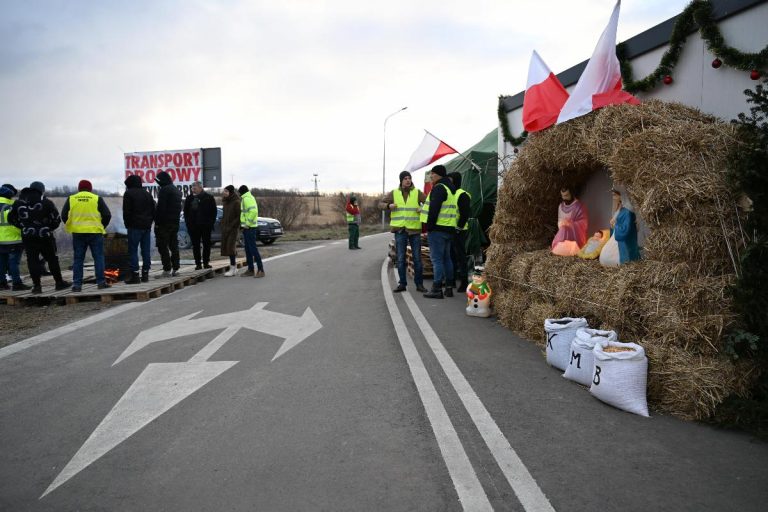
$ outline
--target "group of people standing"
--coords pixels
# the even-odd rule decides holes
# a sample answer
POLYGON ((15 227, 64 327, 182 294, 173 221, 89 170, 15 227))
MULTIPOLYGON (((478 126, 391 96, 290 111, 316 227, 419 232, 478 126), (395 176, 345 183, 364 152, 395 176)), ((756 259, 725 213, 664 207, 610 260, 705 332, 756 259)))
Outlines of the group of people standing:
POLYGON ((381 209, 390 211, 390 226, 395 238, 399 284, 393 291, 397 293, 405 291, 407 286, 406 271, 406 252, 409 244, 413 253, 414 281, 417 290, 427 298, 440 299, 453 296, 454 287, 460 292, 464 292, 468 283, 467 261, 465 248, 467 225, 470 215, 470 194, 461 188, 461 174, 457 172, 448 175, 444 165, 435 165, 430 172, 432 188, 428 196, 414 186, 411 175, 407 170, 399 174, 399 187, 384 196, 379 205, 381 209), (434 276, 431 289, 427 290, 423 285, 423 266, 421 260, 421 242, 422 224, 426 229, 434 276), (457 277, 459 284, 456 288, 457 277))
MULTIPOLYGON (((95 274, 98 290, 111 287, 106 281, 103 238, 112 216, 105 200, 93 192, 92 184, 87 180, 80 180, 77 193, 67 199, 60 214, 53 202, 45 196, 45 185, 39 181, 34 182, 20 192, 10 184, 0 185, 0 289, 29 290, 29 286, 22 282, 19 267, 22 252, 26 251, 33 295, 42 293, 41 279, 46 261, 55 282, 55 290, 70 288, 76 293, 82 290, 84 259, 89 248, 93 257, 95 274), (72 234, 73 253, 72 282, 63 280, 57 252, 55 231, 63 223, 67 232, 72 234), (7 283, 7 273, 11 276, 12 284, 7 283)), ((178 234, 182 209, 182 195, 167 172, 159 172, 155 180, 159 187, 157 202, 143 186, 140 177, 131 175, 125 181, 126 190, 123 196, 123 220, 127 230, 130 271, 125 283, 136 284, 148 281, 151 264, 150 236, 153 223, 158 250, 164 271, 155 278, 176 277, 180 268, 178 234), (139 268, 139 249, 143 263, 139 268)), ((226 276, 236 276, 237 243, 242 229, 248 269, 242 276, 265 277, 264 267, 256 243, 258 231, 258 205, 249 188, 243 184, 237 191, 230 184, 222 192, 223 215, 221 221, 221 256, 229 256, 231 267, 226 276)), ((183 205, 184 218, 191 238, 196 270, 210 268, 211 236, 218 214, 215 198, 204 190, 200 182, 195 182, 183 205)))

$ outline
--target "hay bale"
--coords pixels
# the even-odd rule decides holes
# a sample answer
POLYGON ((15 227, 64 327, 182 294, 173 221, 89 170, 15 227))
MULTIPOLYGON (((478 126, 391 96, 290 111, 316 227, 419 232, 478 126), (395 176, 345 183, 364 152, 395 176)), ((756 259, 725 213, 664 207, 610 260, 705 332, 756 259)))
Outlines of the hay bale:
POLYGON ((523 324, 522 322, 524 314, 530 304, 530 296, 518 289, 511 289, 498 292, 494 291, 492 298, 494 310, 500 323, 512 331, 520 333, 523 329, 523 324))
POLYGON ((723 204, 731 206, 736 204, 736 197, 726 179, 725 149, 734 142, 734 128, 725 124, 708 124, 697 122, 688 122, 666 127, 650 129, 624 139, 608 162, 615 180, 626 185, 631 198, 643 219, 653 225, 663 225, 665 220, 682 215, 693 217, 701 215, 703 204, 712 204, 716 198, 723 204))
POLYGON ((678 123, 695 121, 705 123, 713 123, 717 120, 712 116, 705 114, 698 110, 678 103, 661 101, 652 99, 637 105, 622 104, 598 110, 589 141, 590 151, 601 161, 608 161, 613 155, 616 149, 627 137, 653 128, 674 125, 678 123))
POLYGON ((734 268, 729 251, 729 244, 732 251, 740 246, 740 233, 731 225, 730 227, 717 225, 703 226, 693 226, 688 223, 676 223, 655 227, 646 240, 644 246, 644 257, 648 259, 667 263, 690 262, 695 273, 700 274, 715 275, 733 272, 734 268))
POLYGON ((565 316, 555 304, 545 301, 533 301, 524 312, 522 316, 522 334, 541 348, 544 349, 546 344, 546 337, 544 327, 544 321, 549 318, 559 318, 565 316))
POLYGON ((651 341, 644 340, 640 343, 644 348, 649 359, 648 397, 649 403, 657 410, 668 413, 687 420, 698 420, 711 417, 719 404, 731 395, 746 396, 758 375, 757 365, 751 361, 744 360, 737 363, 722 355, 709 356, 691 353, 682 348, 658 346, 651 341))

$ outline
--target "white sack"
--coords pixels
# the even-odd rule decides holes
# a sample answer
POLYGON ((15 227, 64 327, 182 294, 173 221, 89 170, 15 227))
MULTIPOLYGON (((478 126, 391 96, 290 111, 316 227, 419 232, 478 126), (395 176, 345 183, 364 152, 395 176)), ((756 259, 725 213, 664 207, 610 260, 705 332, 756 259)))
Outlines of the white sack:
POLYGON ((602 401, 625 411, 648 417, 648 409, 646 397, 648 362, 642 347, 633 343, 623 343, 610 341, 596 343, 593 353, 594 357, 594 369, 590 393, 602 401), (634 351, 607 353, 603 349, 609 346, 634 348, 634 351))
POLYGON ((602 341, 617 341, 617 335, 615 331, 609 331, 585 328, 579 328, 571 343, 569 363, 565 370, 564 377, 583 385, 590 386, 592 381, 594 369, 594 361, 593 350, 596 344, 602 341))
POLYGON ((570 350, 571 342, 579 328, 584 328, 588 326, 585 318, 571 318, 567 317, 558 319, 545 319, 544 326, 547 340, 546 347, 546 359, 548 364, 561 370, 565 370, 570 358, 570 350))

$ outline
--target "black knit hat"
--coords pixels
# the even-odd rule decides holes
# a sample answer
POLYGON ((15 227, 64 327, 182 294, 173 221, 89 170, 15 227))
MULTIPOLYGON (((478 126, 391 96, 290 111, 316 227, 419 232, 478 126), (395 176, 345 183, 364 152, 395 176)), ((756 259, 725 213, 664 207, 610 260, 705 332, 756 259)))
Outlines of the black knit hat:
POLYGON ((235 189, 233 185, 228 185, 225 187, 223 187, 231 193, 229 194, 234 194, 236 193, 235 189))
POLYGON ((435 165, 431 170, 431 172, 437 174, 442 177, 445 177, 447 172, 445 166, 441 165, 435 165))
POLYGON ((18 191, 13 185, 9 184, 3 184, 2 187, 7 188, 12 194, 11 198, 12 197, 15 196, 18 192, 18 191))
POLYGON ((39 192, 42 194, 45 194, 45 186, 42 182, 38 181, 35 181, 30 184, 29 188, 30 188, 39 192))
POLYGON ((245 185, 241 185, 238 189, 239 194, 241 194, 241 195, 246 193, 249 192, 250 189, 245 185))
POLYGON ((412 177, 409 171, 402 171, 399 175, 399 180, 401 184, 405 177, 412 177))

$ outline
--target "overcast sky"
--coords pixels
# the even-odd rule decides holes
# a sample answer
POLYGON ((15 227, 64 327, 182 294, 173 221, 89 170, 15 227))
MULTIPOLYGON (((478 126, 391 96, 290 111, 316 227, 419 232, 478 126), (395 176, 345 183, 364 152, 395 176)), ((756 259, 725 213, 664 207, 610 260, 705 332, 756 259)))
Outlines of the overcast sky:
MULTIPOLYGON (((4 0, 0 26, 0 163, 0 181, 23 185, 41 179, 49 187, 90 179, 98 189, 122 190, 124 152, 221 146, 224 182, 262 187, 312 189, 312 174, 318 172, 321 190, 382 191, 383 119, 406 105, 408 109, 387 121, 386 188, 392 188, 426 128, 459 150, 465 150, 497 126, 497 96, 515 94, 524 89, 531 50, 536 49, 555 74, 589 57, 610 15, 615 0, 463 1, 429 0, 388 0, 382 3, 353 0, 216 1, 212 0, 52 1, 4 0)), ((627 39, 681 12, 689 0, 624 0, 619 23, 618 40, 627 39)))

